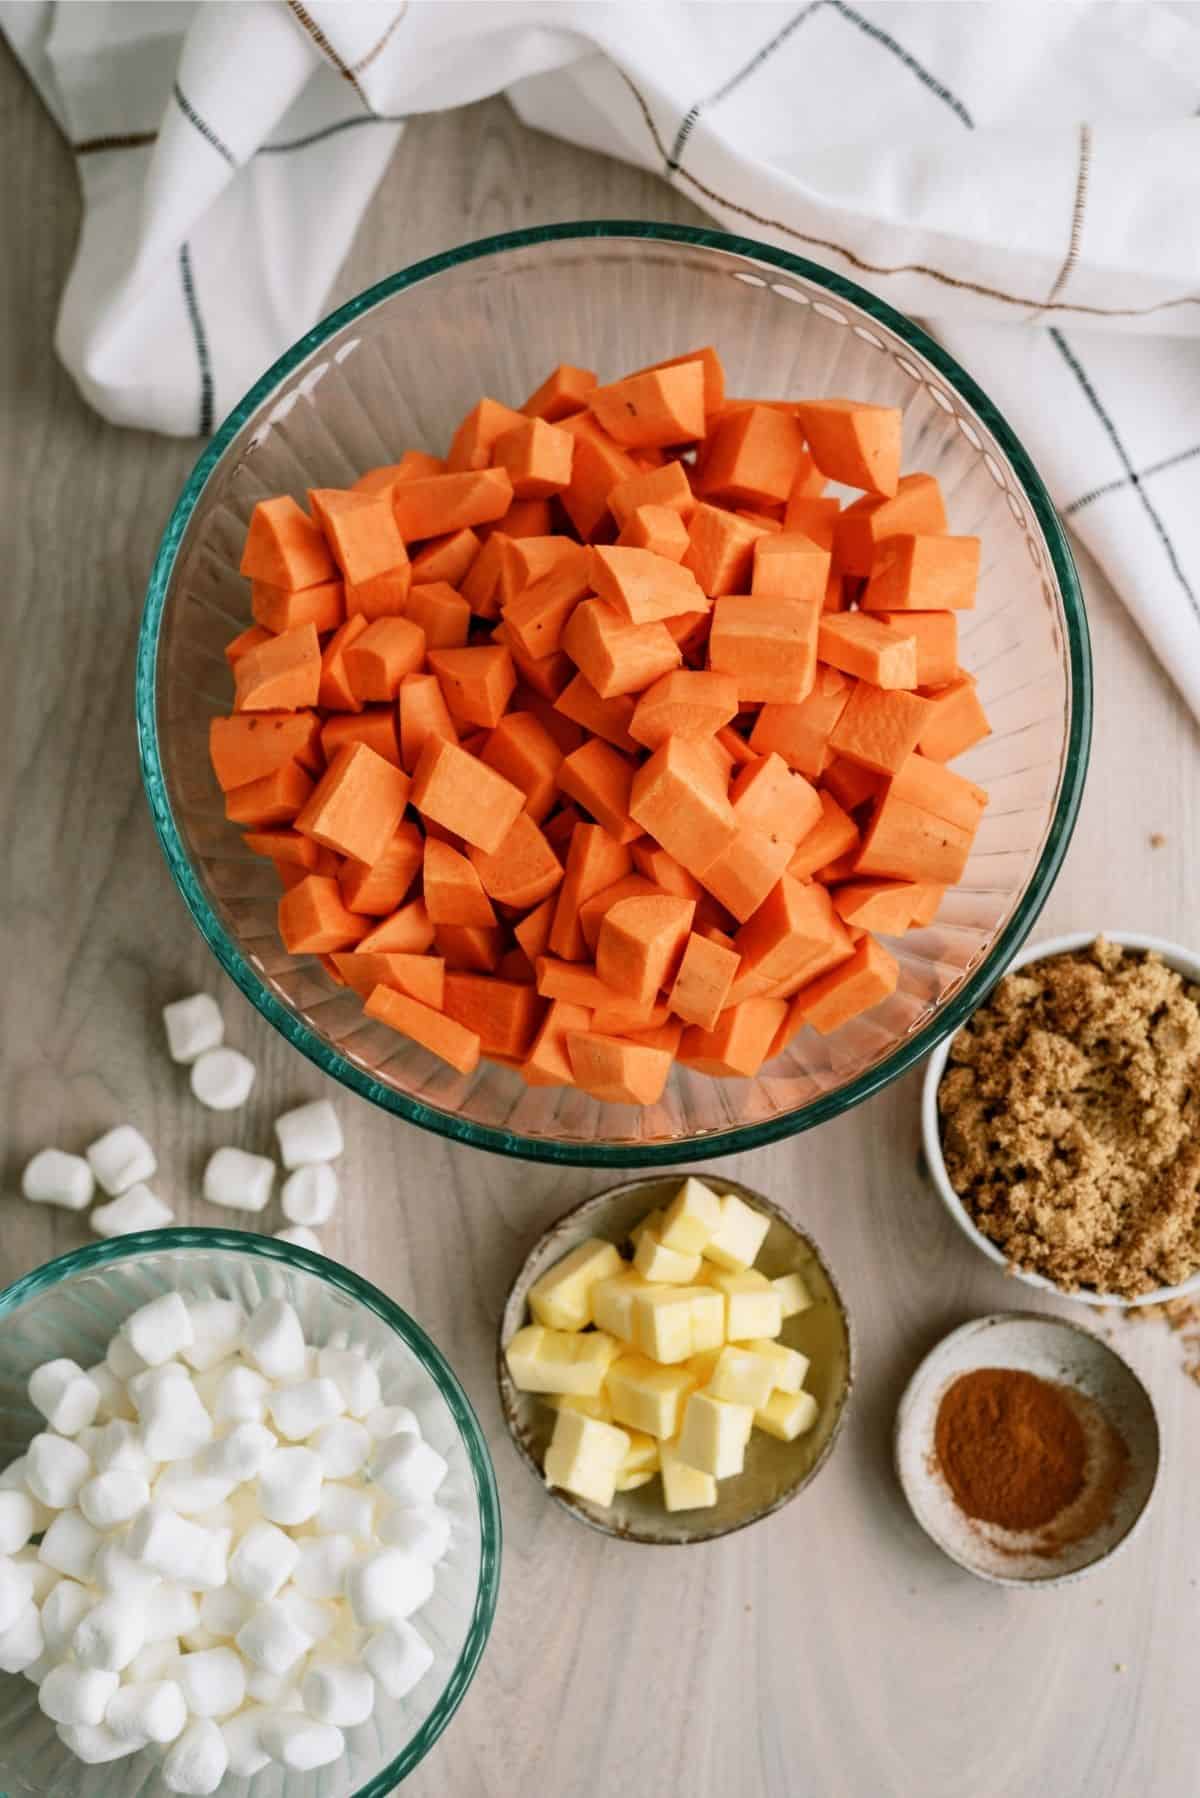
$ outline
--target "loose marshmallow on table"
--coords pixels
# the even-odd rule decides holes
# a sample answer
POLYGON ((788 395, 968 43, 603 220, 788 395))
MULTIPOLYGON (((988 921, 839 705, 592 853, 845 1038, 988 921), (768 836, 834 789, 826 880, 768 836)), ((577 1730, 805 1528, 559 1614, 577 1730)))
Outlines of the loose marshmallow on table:
POLYGON ((379 1686, 394 1700, 401 1699, 413 1690, 433 1664, 434 1653, 416 1628, 406 1620, 398 1620, 389 1623, 371 1635, 363 1651, 363 1659, 379 1686))
POLYGON ((202 1053, 221 1046, 224 1030, 222 1015, 215 999, 207 993, 199 993, 190 997, 169 1003, 162 1010, 170 1057, 177 1063, 185 1065, 194 1062, 202 1053))
POLYGON ((298 1167, 284 1181, 281 1191, 281 1202, 284 1215, 295 1225, 314 1227, 327 1223, 336 1208, 339 1194, 338 1179, 332 1167, 325 1163, 298 1167))
POLYGON ((91 1201, 94 1190, 94 1175, 86 1159, 48 1147, 36 1154, 25 1167, 22 1177, 22 1194, 30 1202, 55 1205, 74 1211, 84 1210, 91 1201))
POLYGON ((255 1155, 231 1146, 226 1146, 216 1150, 207 1163, 203 1178, 203 1197, 210 1203, 232 1209, 257 1213, 264 1209, 270 1199, 275 1171, 275 1165, 269 1158, 255 1155))
POLYGON ((173 1221, 175 1212, 144 1183, 136 1183, 120 1196, 103 1205, 95 1207, 88 1217, 89 1227, 98 1235, 108 1238, 164 1227, 173 1221))
POLYGON ((228 1752, 220 1726, 210 1718, 198 1718, 189 1724, 169 1750, 162 1767, 162 1779, 169 1791, 192 1798, 206 1798, 217 1791, 228 1769, 228 1752))
POLYGON ((73 1436, 93 1422, 100 1404, 100 1393, 94 1382, 73 1360, 61 1358, 43 1364, 34 1370, 28 1382, 29 1399, 46 1419, 54 1431, 63 1436, 73 1436))
POLYGON ((144 1137, 131 1125, 118 1125, 106 1133, 87 1148, 86 1157, 96 1180, 110 1197, 117 1197, 136 1184, 150 1179, 158 1169, 155 1154, 144 1137))
POLYGON ((244 1104, 256 1080, 256 1065, 240 1052, 225 1046, 205 1051, 192 1063, 190 1083, 193 1096, 208 1108, 219 1111, 235 1110, 244 1104))
POLYGON ((292 1169, 333 1160, 344 1152, 344 1140, 337 1114, 328 1100, 317 1100, 294 1109, 276 1118, 275 1129, 280 1147, 280 1158, 285 1168, 292 1169))
POLYGON ((272 1233, 274 1240, 286 1242, 318 1254, 324 1253, 320 1239, 312 1229, 302 1225, 293 1225, 272 1233))

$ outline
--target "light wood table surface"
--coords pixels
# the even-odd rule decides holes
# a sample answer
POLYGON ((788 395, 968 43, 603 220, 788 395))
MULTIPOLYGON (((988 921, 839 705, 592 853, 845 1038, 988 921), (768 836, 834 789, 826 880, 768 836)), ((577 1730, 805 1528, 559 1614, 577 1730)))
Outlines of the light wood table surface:
MULTIPOLYGON (((918 1168, 918 1073, 821 1131, 718 1164, 792 1208, 829 1254, 856 1322, 860 1374, 850 1420, 832 1462, 805 1498, 753 1531, 687 1552, 623 1548, 582 1529, 537 1490, 503 1432, 492 1375, 493 1333, 505 1288, 534 1238, 568 1205, 605 1184, 602 1174, 523 1165, 425 1136, 328 1085, 346 1123, 345 1202, 326 1247, 383 1286, 431 1332, 463 1379, 493 1447, 507 1531, 501 1594, 491 1646, 455 1722, 407 1786, 415 1798, 669 1798, 1128 1798, 1189 1798, 1197 1789, 1196 1667, 1200 1666, 1200 1391, 1182 1374, 1180 1344, 1161 1324, 1094 1318, 1149 1381, 1164 1429, 1167 1473, 1144 1534, 1106 1569, 1060 1592, 1015 1594, 978 1583, 939 1556, 908 1515, 891 1469, 890 1434, 897 1397, 920 1355, 951 1326, 991 1309, 1039 1304, 959 1239, 918 1168)), ((230 1039, 258 1062, 258 1089, 231 1129, 245 1146, 265 1147, 277 1111, 323 1090, 321 1075, 285 1046, 218 971, 171 884, 142 798, 133 733, 133 660, 142 596, 157 537, 199 446, 110 428, 85 408, 52 354, 55 309, 77 231, 78 201, 70 154, 5 49, 0 51, 0 392, 0 567, 3 583, 0 935, 2 1016, 0 1282, 84 1241, 79 1219, 27 1206, 16 1194, 23 1160, 49 1141, 77 1148, 116 1120, 136 1120, 159 1149, 162 1187, 185 1222, 228 1221, 194 1198, 203 1161, 232 1125, 196 1105, 163 1050, 159 1006, 201 986, 220 995, 230 1039)), ((1195 726, 1103 578, 1084 564, 1097 670, 1097 726, 1089 788, 1072 848, 1038 931, 1125 926, 1196 941, 1200 867, 1200 759, 1195 726)), ((583 216, 701 219, 659 180, 529 132, 498 101, 412 124, 360 232, 335 300, 417 258, 500 229, 583 216)))

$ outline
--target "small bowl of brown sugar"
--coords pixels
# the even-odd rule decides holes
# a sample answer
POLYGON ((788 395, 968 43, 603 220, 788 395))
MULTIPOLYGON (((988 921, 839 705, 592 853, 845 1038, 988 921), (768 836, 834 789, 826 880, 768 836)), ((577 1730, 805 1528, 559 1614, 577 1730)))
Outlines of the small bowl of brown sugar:
POLYGON ((1063 937, 1025 949, 964 1026, 930 1056, 925 1075, 922 1118, 925 1155, 932 1180, 955 1222, 988 1258, 1029 1283, 1091 1305, 1124 1307, 1163 1302, 1200 1290, 1200 955, 1152 936, 1115 932, 1063 937))
POLYGON ((895 1461, 900 1482, 916 1520, 939 1548, 967 1571, 996 1583, 1038 1587, 1065 1584, 1109 1558, 1133 1536, 1154 1491, 1160 1460, 1159 1430, 1151 1398, 1130 1367, 1100 1339, 1066 1319, 1010 1312, 982 1317, 951 1332, 921 1363, 901 1398, 895 1433, 895 1461))

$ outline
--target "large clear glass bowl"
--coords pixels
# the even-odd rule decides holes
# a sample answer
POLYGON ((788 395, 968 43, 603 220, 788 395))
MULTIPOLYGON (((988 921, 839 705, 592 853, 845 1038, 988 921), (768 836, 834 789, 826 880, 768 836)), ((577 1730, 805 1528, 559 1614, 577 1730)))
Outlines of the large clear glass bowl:
POLYGON ((145 786, 168 863, 199 928, 229 975, 286 1038, 333 1077, 397 1115, 460 1141, 533 1159, 609 1166, 656 1165, 742 1150, 814 1126, 858 1103, 919 1060, 978 1003, 1032 927, 1061 863, 1081 799, 1090 734, 1091 686, 1087 627, 1076 573, 1061 525, 1026 452, 983 391, 923 330, 860 287, 808 261, 740 237, 677 226, 614 222, 552 226, 488 239, 418 264, 370 289, 319 324, 265 375, 228 418, 195 468, 170 521, 151 576, 138 653, 137 716, 145 786), (464 1078, 364 1015, 312 958, 288 956, 276 936, 277 885, 270 865, 246 853, 225 817, 206 754, 208 719, 231 704, 223 645, 249 622, 249 590, 236 568, 252 506, 271 493, 342 484, 413 445, 443 451, 455 423, 482 394, 518 404, 560 360, 596 368, 604 378, 710 341, 720 348, 733 392, 757 397, 850 394, 903 409, 906 466, 938 475, 955 530, 984 540, 978 608, 961 616, 962 660, 976 675, 994 733, 957 764, 992 795, 963 883, 948 895, 935 923, 894 943, 903 974, 892 999, 826 1040, 807 1029, 753 1080, 718 1080, 677 1069, 660 1104, 644 1109, 603 1105, 572 1089, 528 1089, 513 1071, 486 1063, 464 1078))
MULTIPOLYGON (((406 1403, 417 1413, 424 1434, 450 1464, 438 1501, 452 1516, 452 1546, 438 1573, 435 1592, 416 1622, 436 1654, 431 1671, 405 1700, 391 1701, 382 1694, 368 1723, 346 1732, 347 1754, 337 1765, 302 1775, 275 1764, 250 1780, 228 1777, 220 1785, 223 1798, 381 1798, 395 1790, 441 1734, 466 1693, 487 1640, 497 1602, 502 1522, 490 1456, 477 1418, 453 1371, 421 1328, 378 1289, 333 1261, 271 1238, 222 1229, 181 1228, 147 1232, 98 1243, 49 1262, 0 1293, 0 1467, 9 1465, 44 1424, 27 1397, 28 1374, 40 1363, 64 1355, 87 1367, 102 1358, 108 1341, 131 1311, 166 1290, 239 1299, 248 1308, 265 1296, 285 1296, 298 1310, 308 1341, 321 1345, 337 1331, 369 1353, 379 1369, 385 1403, 406 1403)), ((170 1798, 150 1750, 107 1764, 86 1766, 71 1755, 37 1705, 36 1689, 25 1677, 0 1675, 0 1793, 14 1798, 170 1798)))

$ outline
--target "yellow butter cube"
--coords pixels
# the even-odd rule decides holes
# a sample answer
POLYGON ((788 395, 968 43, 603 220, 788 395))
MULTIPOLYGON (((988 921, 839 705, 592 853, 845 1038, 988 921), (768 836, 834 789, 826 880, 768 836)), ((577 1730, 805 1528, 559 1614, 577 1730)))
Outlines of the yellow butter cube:
POLYGON ((631 1474, 618 1474, 615 1484, 615 1492, 622 1493, 637 1490, 651 1483, 657 1476, 657 1470, 650 1470, 631 1474))
POLYGON ((673 1512, 714 1506, 717 1501, 717 1486, 714 1478, 682 1461, 675 1449, 663 1443, 660 1450, 663 1497, 667 1512, 673 1512))
POLYGON ((688 1371, 693 1374, 696 1386, 702 1388, 708 1385, 721 1353, 720 1346, 694 1354, 685 1364, 688 1371))
POLYGON ((722 1349, 707 1388, 713 1397, 733 1403, 747 1405, 754 1411, 765 1405, 775 1387, 774 1368, 768 1360, 750 1349, 729 1344, 722 1349))
POLYGON ((721 1206, 718 1196, 700 1180, 689 1176, 665 1211, 658 1233, 665 1246, 689 1253, 699 1253, 720 1228, 721 1206))
POLYGON ((534 1392, 547 1389, 539 1386, 540 1368, 547 1333, 544 1327, 539 1325, 528 1325, 518 1331, 506 1346, 505 1355, 510 1375, 519 1390, 534 1392))
POLYGON ((573 1410, 585 1415, 607 1422, 613 1422, 611 1402, 603 1388, 600 1393, 594 1396, 576 1395, 545 1395, 545 1401, 550 1408, 556 1410, 573 1410))
POLYGON ((692 1349, 694 1354, 719 1350, 725 1340, 725 1318, 726 1306, 724 1294, 705 1285, 691 1288, 692 1349))
POLYGON ((754 1426, 783 1441, 791 1442, 812 1428, 819 1416, 819 1407, 812 1394, 803 1391, 793 1394, 776 1390, 766 1404, 754 1412, 754 1426))
POLYGON ((582 1333, 556 1331, 534 1324, 519 1330, 506 1349, 506 1359, 514 1382, 522 1391, 581 1396, 597 1396, 601 1391, 609 1366, 623 1351, 622 1344, 605 1332, 593 1331, 582 1333))
POLYGON ((663 1212, 660 1208, 656 1208, 645 1215, 630 1231, 630 1239, 636 1249, 641 1237, 647 1230, 657 1233, 662 1222, 663 1212))
POLYGON ((631 1268, 598 1282, 590 1288, 590 1300, 593 1322, 601 1329, 629 1343, 634 1342, 633 1295, 647 1284, 641 1275, 631 1268))
POLYGON ((621 1273, 623 1264, 614 1243, 589 1238, 546 1272, 531 1286, 529 1293, 529 1306, 535 1321, 547 1327, 562 1330, 581 1330, 592 1320, 589 1299, 590 1288, 598 1281, 621 1273))
POLYGON ((786 1319, 811 1307, 813 1300, 801 1275, 793 1272, 772 1280, 771 1284, 780 1296, 782 1307, 782 1316, 786 1319))
POLYGON ((677 1435, 681 1424, 684 1402, 695 1384, 694 1376, 684 1367, 660 1366, 642 1355, 623 1356, 608 1369, 606 1388, 615 1422, 655 1438, 668 1438, 677 1435))
POLYGON ((792 1394, 797 1393, 801 1390, 810 1365, 809 1358, 798 1351, 773 1340, 757 1339, 745 1343, 748 1349, 768 1360, 772 1365, 774 1372, 773 1385, 775 1390, 792 1394))
POLYGON ((652 1437, 636 1430, 629 1430, 630 1446, 616 1478, 616 1491, 620 1492, 634 1490, 651 1481, 659 1472, 659 1443, 652 1437))
POLYGON ((700 1257, 698 1253, 682 1252, 663 1243, 653 1231, 647 1230, 640 1234, 634 1258, 634 1268, 649 1282, 683 1285, 693 1283, 700 1270, 700 1257))
POLYGON ((720 1198, 720 1220, 716 1230, 701 1251, 705 1259, 722 1268, 736 1271, 750 1268, 757 1256, 770 1227, 770 1219, 752 1208, 734 1194, 726 1194, 720 1198))
POLYGON ((693 1351, 692 1320, 692 1288, 647 1284, 634 1293, 632 1308, 635 1345, 646 1355, 663 1365, 684 1362, 693 1351))
POLYGON ((751 1406, 719 1400, 706 1392, 693 1392, 685 1405, 683 1425, 677 1444, 677 1452, 682 1460, 717 1479, 740 1474, 743 1468, 745 1450, 754 1419, 754 1412, 751 1406))
POLYGON ((713 1288, 723 1294, 725 1299, 725 1335, 729 1342, 744 1342, 758 1338, 772 1338, 778 1336, 782 1328, 782 1308, 780 1298, 763 1275, 752 1269, 730 1271, 715 1269, 709 1275, 713 1288))
POLYGON ((546 1483, 602 1505, 611 1505, 614 1495, 616 1478, 630 1447, 630 1438, 624 1430, 573 1411, 560 1411, 557 1416, 554 1433, 545 1457, 544 1472, 546 1483))

